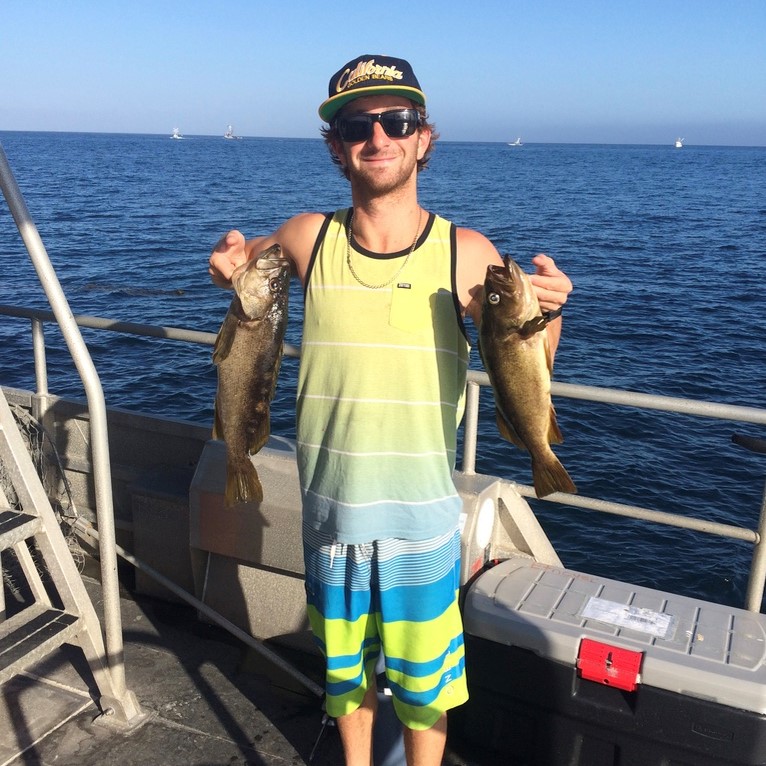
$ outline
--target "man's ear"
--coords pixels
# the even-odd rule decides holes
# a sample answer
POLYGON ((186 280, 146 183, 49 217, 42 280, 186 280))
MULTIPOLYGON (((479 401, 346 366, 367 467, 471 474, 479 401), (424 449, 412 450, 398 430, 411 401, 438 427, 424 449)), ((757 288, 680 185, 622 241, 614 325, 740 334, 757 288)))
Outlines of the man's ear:
POLYGON ((418 139, 418 152, 417 156, 418 160, 422 159, 425 155, 430 145, 431 139, 431 130, 424 127, 419 130, 418 139))
POLYGON ((335 140, 331 141, 331 149, 333 153, 340 163, 341 167, 346 168, 346 160, 342 142, 335 140))

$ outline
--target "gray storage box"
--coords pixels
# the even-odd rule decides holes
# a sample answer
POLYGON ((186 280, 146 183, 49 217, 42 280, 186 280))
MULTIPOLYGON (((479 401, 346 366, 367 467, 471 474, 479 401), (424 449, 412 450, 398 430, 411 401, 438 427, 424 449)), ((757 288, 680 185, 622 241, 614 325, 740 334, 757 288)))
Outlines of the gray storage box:
POLYGON ((471 701, 457 716, 467 736, 508 758, 496 763, 597 766, 601 764, 667 765, 766 764, 766 616, 542 564, 515 557, 483 573, 468 591, 465 602, 466 659, 471 701))

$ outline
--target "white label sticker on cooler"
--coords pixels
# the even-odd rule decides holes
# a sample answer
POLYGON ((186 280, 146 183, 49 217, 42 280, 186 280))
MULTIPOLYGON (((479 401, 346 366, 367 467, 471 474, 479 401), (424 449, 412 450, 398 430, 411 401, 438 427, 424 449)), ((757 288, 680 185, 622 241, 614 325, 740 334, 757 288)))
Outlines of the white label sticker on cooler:
POLYGON ((626 605, 595 597, 591 597, 586 603, 581 613, 583 618, 596 620, 600 622, 650 635, 657 638, 664 639, 668 638, 672 633, 676 620, 674 616, 662 613, 649 609, 626 605))

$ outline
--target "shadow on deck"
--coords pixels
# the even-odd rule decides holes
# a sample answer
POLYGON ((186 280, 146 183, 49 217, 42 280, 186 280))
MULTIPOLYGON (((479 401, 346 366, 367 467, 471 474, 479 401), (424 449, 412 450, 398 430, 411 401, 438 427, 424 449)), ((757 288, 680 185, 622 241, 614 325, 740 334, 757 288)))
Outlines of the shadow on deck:
MULTIPOLYGON (((4 766, 27 764, 55 764, 59 766, 84 766, 109 762, 124 765, 151 764, 212 766, 216 764, 307 764, 321 727, 322 715, 321 702, 274 669, 266 666, 252 651, 220 629, 201 623, 192 608, 143 597, 133 598, 124 591, 122 601, 127 685, 136 695, 147 719, 131 732, 115 728, 103 719, 89 696, 84 679, 89 672, 78 649, 66 646, 37 665, 31 673, 19 676, 0 687, 0 763, 4 766)), ((336 730, 328 728, 316 750, 312 765, 327 766, 343 763, 336 730)), ((86 577, 84 581, 98 611, 101 598, 99 582, 86 577)), ((321 671, 315 658, 302 657, 305 672, 320 681, 321 671)))

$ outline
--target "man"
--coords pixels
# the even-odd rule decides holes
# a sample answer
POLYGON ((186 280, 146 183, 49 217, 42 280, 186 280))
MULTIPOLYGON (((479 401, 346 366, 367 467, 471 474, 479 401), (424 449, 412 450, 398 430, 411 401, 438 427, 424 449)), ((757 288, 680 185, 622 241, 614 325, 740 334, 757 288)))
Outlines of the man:
MULTIPOLYGON (((467 700, 461 621, 457 603, 460 547, 458 525, 461 502, 452 480, 469 353, 463 316, 479 323, 482 287, 488 264, 503 263, 494 246, 480 233, 457 227, 419 207, 416 175, 426 164, 436 136, 425 112, 425 96, 408 62, 387 56, 365 55, 352 60, 331 77, 328 96, 318 113, 330 126, 322 130, 333 157, 350 182, 353 207, 330 215, 307 213, 290 218, 273 234, 246 241, 239 231, 228 232, 212 252, 209 271, 216 285, 229 286, 233 268, 278 242, 304 286, 305 308, 297 407, 298 462, 302 493, 307 600, 312 631, 327 659, 327 712, 337 719, 347 766, 370 766, 376 702, 375 663, 382 651, 397 714, 404 725, 407 764, 441 764, 446 738, 446 711, 467 700)), ((537 274, 530 276, 543 310, 557 315, 573 286, 550 258, 539 253, 533 260, 537 274)), ((561 321, 557 316, 547 326, 552 352, 558 344, 561 321)))

